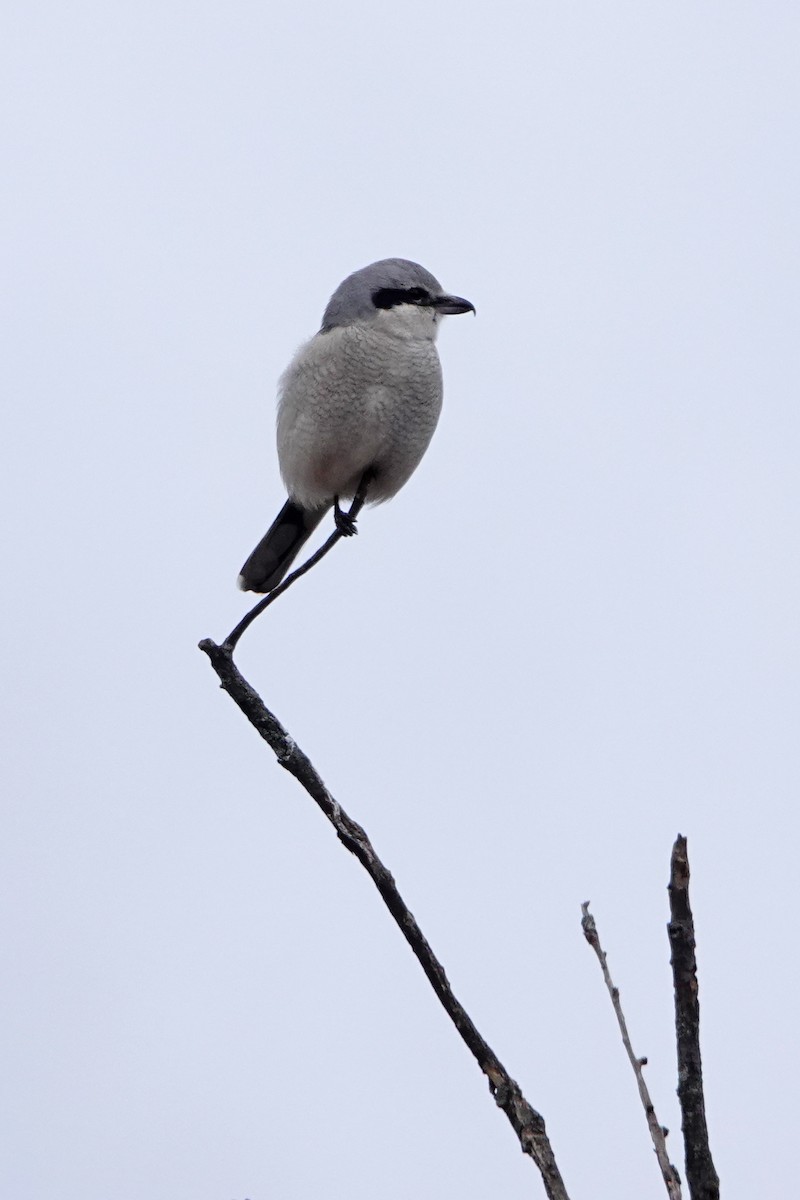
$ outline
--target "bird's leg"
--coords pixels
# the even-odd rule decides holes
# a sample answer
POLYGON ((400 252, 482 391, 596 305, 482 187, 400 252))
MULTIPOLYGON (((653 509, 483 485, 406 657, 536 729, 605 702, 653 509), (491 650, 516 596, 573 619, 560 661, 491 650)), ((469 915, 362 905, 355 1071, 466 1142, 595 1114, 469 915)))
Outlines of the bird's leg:
POLYGON ((337 530, 342 535, 347 537, 355 535, 358 531, 356 525, 356 519, 365 502, 369 485, 375 477, 373 468, 368 468, 362 475, 349 511, 345 512, 341 509, 338 496, 334 497, 334 518, 337 530))
POLYGON ((339 533, 346 537, 357 534, 356 518, 351 515, 340 507, 338 496, 334 498, 334 519, 336 527, 339 533))

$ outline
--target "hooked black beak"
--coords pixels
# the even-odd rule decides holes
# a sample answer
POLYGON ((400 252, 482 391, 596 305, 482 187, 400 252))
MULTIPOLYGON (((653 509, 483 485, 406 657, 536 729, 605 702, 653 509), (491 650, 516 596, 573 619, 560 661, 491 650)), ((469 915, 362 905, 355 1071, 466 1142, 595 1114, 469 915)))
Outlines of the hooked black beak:
POLYGON ((441 295, 433 298, 431 304, 437 312, 442 315, 455 315, 464 313, 471 311, 475 314, 475 307, 471 302, 463 298, 452 295, 441 295))

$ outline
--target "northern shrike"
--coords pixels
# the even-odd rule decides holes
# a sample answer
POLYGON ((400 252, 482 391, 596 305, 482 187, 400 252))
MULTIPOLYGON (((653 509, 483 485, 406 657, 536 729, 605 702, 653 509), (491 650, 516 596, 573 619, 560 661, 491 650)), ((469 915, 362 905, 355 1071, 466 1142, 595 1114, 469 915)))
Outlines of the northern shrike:
POLYGON ((265 593, 276 587, 308 538, 332 505, 341 531, 354 533, 338 503, 355 495, 362 479, 368 479, 367 502, 378 503, 395 496, 417 467, 435 430, 442 404, 442 374, 435 343, 440 316, 476 311, 469 300, 444 293, 436 278, 416 262, 395 258, 376 262, 348 276, 334 292, 324 313, 320 331, 300 348, 280 381, 277 423, 277 443, 280 471, 290 497, 267 533, 242 567, 238 582, 241 590, 265 593))

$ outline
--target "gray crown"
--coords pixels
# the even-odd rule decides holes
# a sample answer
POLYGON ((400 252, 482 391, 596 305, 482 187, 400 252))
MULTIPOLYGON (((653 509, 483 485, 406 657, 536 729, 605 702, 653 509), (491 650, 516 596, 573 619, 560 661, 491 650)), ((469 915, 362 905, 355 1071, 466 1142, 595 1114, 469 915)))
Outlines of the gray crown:
POLYGON ((438 280, 418 263, 400 258, 390 258, 375 262, 351 274, 340 284, 331 297, 323 315, 322 330, 327 330, 373 316, 376 312, 372 294, 380 289, 394 289, 403 290, 420 287, 435 296, 441 294, 442 289, 438 280))

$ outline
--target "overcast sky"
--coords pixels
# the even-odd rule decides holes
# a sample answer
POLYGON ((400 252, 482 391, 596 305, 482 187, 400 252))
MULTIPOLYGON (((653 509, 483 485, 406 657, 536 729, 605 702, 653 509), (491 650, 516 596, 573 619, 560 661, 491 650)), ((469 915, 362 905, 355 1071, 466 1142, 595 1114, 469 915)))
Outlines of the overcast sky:
POLYGON ((664 1195, 634 1084, 594 958, 580 935, 580 903, 590 898, 673 1157, 682 1167, 666 919, 669 852, 678 831, 688 836, 699 952, 703 1047, 711 1144, 726 1197, 788 1196, 796 1189, 799 614, 798 358, 800 7, 787 3, 323 3, 11 2, 0 44, 6 124, 1 212, 6 244, 2 414, 4 551, 2 920, 7 978, 0 995, 1 1195, 18 1200, 388 1200, 543 1196, 543 1187, 362 870, 220 689, 197 640, 224 637, 250 604, 234 587, 238 569, 283 502, 273 438, 275 381, 343 276, 381 256, 413 257, 478 308, 441 332, 446 404, 432 447, 411 483, 245 634, 237 661, 355 819, 365 825, 478 1027, 545 1118, 571 1196, 628 1200, 664 1195))

